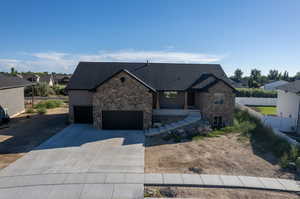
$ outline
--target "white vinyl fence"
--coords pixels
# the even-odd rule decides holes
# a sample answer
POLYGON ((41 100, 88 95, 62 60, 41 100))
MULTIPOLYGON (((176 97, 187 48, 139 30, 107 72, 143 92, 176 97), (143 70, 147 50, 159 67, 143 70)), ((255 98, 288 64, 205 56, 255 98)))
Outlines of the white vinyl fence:
POLYGON ((256 106, 276 106, 277 102, 277 98, 266 98, 250 97, 236 97, 236 103, 243 105, 256 106))

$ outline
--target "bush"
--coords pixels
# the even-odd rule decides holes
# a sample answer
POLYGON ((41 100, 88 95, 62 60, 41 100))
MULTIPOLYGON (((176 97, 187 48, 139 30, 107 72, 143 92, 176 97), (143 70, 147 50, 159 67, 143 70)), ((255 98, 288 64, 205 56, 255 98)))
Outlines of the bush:
POLYGON ((58 95, 66 95, 65 85, 54 85, 52 88, 55 94, 58 95))
POLYGON ((295 162, 296 166, 297 169, 300 170, 300 157, 298 157, 295 162))
POLYGON ((34 113, 35 112, 33 108, 30 108, 26 110, 26 113, 34 113))
POLYGON ((279 163, 282 168, 287 168, 289 164, 290 160, 289 162, 289 158, 287 154, 288 153, 284 153, 280 159, 279 163))
POLYGON ((45 114, 47 112, 46 108, 42 107, 41 107, 37 109, 37 112, 40 114, 45 114))
MULTIPOLYGON (((38 96, 47 97, 47 96, 55 94, 54 90, 46 83, 42 82, 43 83, 39 83, 33 86, 34 90, 34 96, 38 96)), ((32 96, 32 87, 30 86, 31 87, 26 87, 25 92, 25 96, 32 96)))
POLYGON ((276 98, 277 96, 277 91, 269 91, 257 88, 238 88, 237 91, 238 89, 237 97, 257 97, 272 98, 276 98))
POLYGON ((36 109, 41 108, 50 109, 54 108, 59 107, 61 106, 63 102, 60 100, 46 100, 48 101, 44 101, 40 102, 34 106, 36 109))

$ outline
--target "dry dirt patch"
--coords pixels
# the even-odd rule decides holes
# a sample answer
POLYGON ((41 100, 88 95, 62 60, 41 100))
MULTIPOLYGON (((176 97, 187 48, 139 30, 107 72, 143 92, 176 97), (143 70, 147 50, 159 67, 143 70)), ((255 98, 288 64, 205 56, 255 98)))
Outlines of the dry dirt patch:
POLYGON ((267 177, 290 178, 294 178, 294 175, 290 173, 282 171, 276 161, 276 158, 271 154, 259 154, 253 147, 249 140, 240 141, 238 134, 233 133, 224 136, 209 138, 197 141, 189 141, 177 143, 165 141, 159 137, 151 138, 146 138, 145 159, 145 173, 193 173, 214 174, 237 175, 258 176, 267 177))
POLYGON ((67 106, 53 109, 48 109, 46 115, 32 114, 22 114, 17 117, 12 119, 10 123, 8 128, 0 129, 0 169, 5 167, 31 150, 49 138, 54 135, 67 126, 67 117, 68 109, 67 106))
POLYGON ((299 197, 297 194, 280 192, 269 191, 259 190, 235 189, 212 188, 195 188, 173 187, 154 187, 148 186, 150 187, 145 187, 145 196, 151 196, 146 193, 153 193, 152 197, 165 197, 164 195, 160 194, 160 192, 172 195, 177 198, 186 198, 209 199, 298 199, 299 197))

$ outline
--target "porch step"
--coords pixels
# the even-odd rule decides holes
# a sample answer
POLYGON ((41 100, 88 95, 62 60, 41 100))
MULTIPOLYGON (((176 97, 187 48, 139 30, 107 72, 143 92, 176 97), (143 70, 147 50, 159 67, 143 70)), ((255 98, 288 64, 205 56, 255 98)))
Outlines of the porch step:
POLYGON ((201 118, 200 114, 196 114, 194 115, 190 115, 185 118, 185 119, 178 122, 170 123, 172 124, 167 124, 158 128, 152 128, 145 130, 145 136, 152 136, 157 135, 168 132, 169 131, 174 130, 178 128, 185 127, 183 126, 189 125, 193 123, 197 122, 201 120, 201 118))

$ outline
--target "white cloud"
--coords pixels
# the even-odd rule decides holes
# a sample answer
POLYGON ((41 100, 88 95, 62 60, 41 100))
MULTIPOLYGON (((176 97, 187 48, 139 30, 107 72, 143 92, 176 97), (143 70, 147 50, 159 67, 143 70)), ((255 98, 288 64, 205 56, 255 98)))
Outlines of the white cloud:
POLYGON ((101 51, 97 53, 91 54, 74 54, 59 52, 41 52, 28 54, 28 53, 22 54, 26 57, 22 59, 0 59, 0 70, 5 69, 3 70, 7 70, 11 67, 15 67, 18 71, 38 71, 73 72, 76 66, 79 61, 112 61, 110 62, 119 61, 144 62, 148 60, 151 62, 166 62, 195 63, 205 63, 218 62, 224 58, 224 55, 214 55, 198 53, 181 52, 171 51, 148 51, 126 50, 122 50, 120 51, 101 51))
POLYGON ((61 60, 67 55, 69 55, 65 53, 49 52, 47 53, 34 53, 32 54, 33 56, 41 59, 56 60, 56 61, 61 60))

